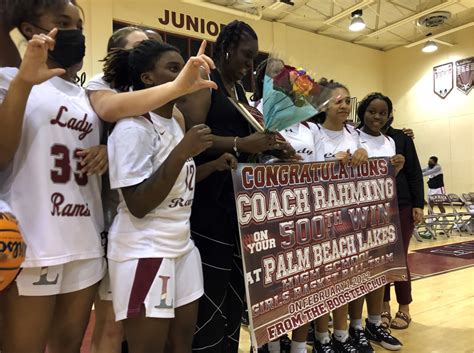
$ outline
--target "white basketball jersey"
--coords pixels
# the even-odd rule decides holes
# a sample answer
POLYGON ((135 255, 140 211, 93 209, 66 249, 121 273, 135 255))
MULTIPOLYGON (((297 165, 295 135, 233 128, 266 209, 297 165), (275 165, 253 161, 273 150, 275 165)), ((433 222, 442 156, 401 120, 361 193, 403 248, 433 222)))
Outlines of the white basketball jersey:
POLYGON ((378 136, 373 136, 359 130, 360 138, 359 136, 361 146, 368 151, 368 158, 375 157, 393 157, 396 153, 396 149, 394 140, 388 136, 382 134, 378 136))
POLYGON ((298 154, 303 158, 302 162, 311 162, 315 161, 315 149, 314 130, 317 129, 316 124, 309 122, 294 125, 279 132, 295 150, 297 154, 298 154))
MULTIPOLYGON (((190 225, 189 220, 194 193, 195 173, 196 169, 193 159, 189 158, 185 163, 174 185, 165 199, 154 209, 141 219, 135 217, 130 213, 121 192, 117 215, 109 231, 107 257, 115 261, 123 261, 139 258, 165 257, 170 258, 182 256, 194 248, 194 244, 190 238, 190 225)), ((184 136, 182 129, 174 118, 167 119, 150 112, 149 118, 142 117, 122 119, 118 122, 108 140, 110 185, 113 190, 139 184, 153 175, 161 166, 184 136)))
POLYGON ((312 131, 314 131, 315 147, 315 161, 325 161, 334 160, 337 152, 345 152, 349 150, 350 153, 354 153, 360 146, 359 141, 359 135, 351 125, 345 125, 342 130, 337 131, 329 130, 317 124, 317 128, 312 131))
POLYGON ((105 74, 101 73, 92 77, 86 85, 86 90, 91 91, 109 91, 113 92, 118 93, 118 91, 110 87, 110 85, 103 79, 104 75, 105 74))
MULTIPOLYGON (((21 232, 27 244, 26 258, 22 267, 38 267, 62 264, 70 261, 100 257, 103 253, 100 237, 103 227, 102 209, 100 195, 100 179, 98 175, 90 176, 80 173, 80 158, 76 152, 99 144, 100 130, 100 122, 89 103, 86 93, 82 88, 59 77, 55 77, 33 88, 27 102, 20 144, 14 158, 6 170, 0 173, 0 198, 6 201, 19 221, 21 232)), ((0 68, 0 100, 3 101, 11 81, 18 72, 16 68, 0 68)))

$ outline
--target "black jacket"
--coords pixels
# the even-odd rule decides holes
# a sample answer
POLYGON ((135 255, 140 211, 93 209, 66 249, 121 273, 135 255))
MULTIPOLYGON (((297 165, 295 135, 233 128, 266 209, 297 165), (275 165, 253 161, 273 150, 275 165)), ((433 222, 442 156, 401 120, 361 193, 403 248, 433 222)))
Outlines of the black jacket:
POLYGON ((391 127, 387 130, 386 134, 394 139, 396 147, 396 153, 405 156, 405 163, 403 168, 397 176, 397 191, 399 208, 407 207, 409 206, 423 209, 424 205, 424 189, 422 172, 419 161, 413 141, 410 137, 406 136, 402 130, 396 129, 391 127))

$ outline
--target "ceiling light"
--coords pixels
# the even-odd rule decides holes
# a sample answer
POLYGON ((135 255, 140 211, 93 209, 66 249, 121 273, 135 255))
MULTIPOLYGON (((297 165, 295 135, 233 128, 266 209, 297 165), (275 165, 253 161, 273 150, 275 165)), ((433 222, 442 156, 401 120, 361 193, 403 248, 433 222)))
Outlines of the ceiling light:
POLYGON ((353 12, 352 12, 351 16, 352 18, 351 23, 349 26, 349 30, 355 32, 363 30, 366 26, 366 25, 362 17, 362 15, 363 11, 360 9, 353 12))
POLYGON ((426 42, 426 43, 422 49, 422 51, 426 53, 430 53, 435 51, 438 50, 438 44, 437 46, 436 42, 430 40, 426 42))

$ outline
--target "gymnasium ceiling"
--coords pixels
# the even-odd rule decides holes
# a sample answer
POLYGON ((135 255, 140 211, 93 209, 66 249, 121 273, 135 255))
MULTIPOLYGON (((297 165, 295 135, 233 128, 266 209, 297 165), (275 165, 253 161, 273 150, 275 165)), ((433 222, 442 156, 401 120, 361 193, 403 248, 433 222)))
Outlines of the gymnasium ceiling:
POLYGON ((402 46, 408 47, 421 45, 429 39, 435 40, 438 44, 451 46, 456 44, 452 34, 474 25, 474 0, 291 0, 181 0, 190 3, 233 13, 237 15, 240 13, 244 16, 278 22, 307 31, 368 47, 385 51, 402 46), (351 13, 358 9, 362 9, 366 28, 359 32, 352 32, 347 29, 351 21, 351 13), (420 24, 419 20, 425 18, 424 24, 420 24))

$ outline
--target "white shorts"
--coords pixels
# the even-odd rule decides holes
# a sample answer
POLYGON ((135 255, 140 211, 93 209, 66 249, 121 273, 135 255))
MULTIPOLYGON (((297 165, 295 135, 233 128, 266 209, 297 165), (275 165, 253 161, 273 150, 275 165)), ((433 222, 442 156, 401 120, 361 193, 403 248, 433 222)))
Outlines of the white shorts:
POLYGON ((99 290, 98 291, 100 300, 107 301, 112 301, 112 292, 111 288, 110 281, 109 271, 107 271, 101 282, 99 286, 99 290))
POLYGON ((445 194, 445 188, 443 187, 434 189, 428 188, 428 196, 434 195, 437 194, 445 194))
POLYGON ((144 307, 146 317, 157 318, 175 318, 174 309, 192 302, 201 297, 204 293, 201 257, 197 248, 195 248, 185 255, 177 258, 145 258, 119 262, 109 260, 109 269, 113 304, 116 321, 128 318, 138 317, 144 307))
POLYGON ((22 268, 16 280, 17 287, 20 295, 27 296, 42 296, 62 294, 73 292, 89 287, 98 282, 103 278, 106 272, 106 260, 102 257, 98 258, 74 261, 64 264, 44 267, 22 268))

